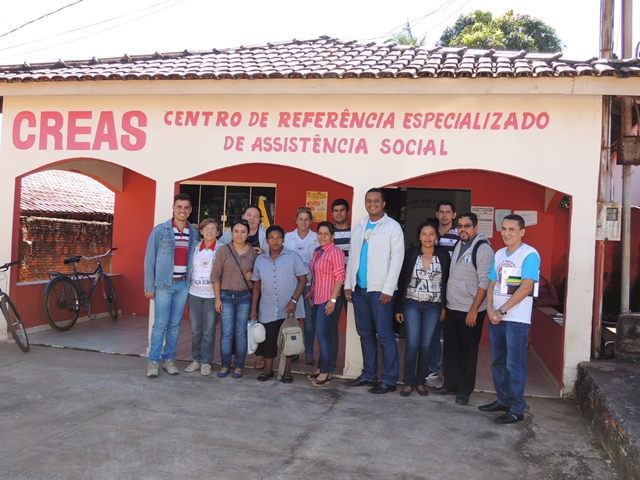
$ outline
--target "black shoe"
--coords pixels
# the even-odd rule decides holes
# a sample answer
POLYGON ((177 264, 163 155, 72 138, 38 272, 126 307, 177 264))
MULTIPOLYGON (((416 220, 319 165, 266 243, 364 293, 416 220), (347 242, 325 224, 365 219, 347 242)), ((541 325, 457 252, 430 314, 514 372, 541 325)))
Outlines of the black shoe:
POLYGON ((456 397, 455 403, 459 405, 467 405, 469 402, 469 397, 468 395, 458 394, 456 397))
POLYGON ((260 374, 257 378, 259 382, 260 381, 264 382, 274 377, 274 372, 270 372, 272 373, 264 373, 260 374))
POLYGON ((404 397, 408 397, 411 393, 413 390, 413 388, 411 387, 404 387, 400 392, 400 396, 404 397), (411 388, 409 389, 407 391, 407 388, 411 388))
POLYGON ((500 404, 496 401, 493 401, 495 402, 489 404, 483 405, 478 407, 480 411, 487 412, 496 412, 500 411, 507 412, 509 411, 509 408, 500 404))
POLYGON ((345 382, 347 386, 355 387, 364 386, 376 386, 377 382, 370 381, 360 377, 357 378, 353 380, 345 382))
POLYGON ((312 382, 312 386, 320 388, 326 385, 329 386, 332 378, 332 374, 330 373, 325 376, 324 380, 321 380, 319 376, 318 376, 316 380, 312 382))
POLYGON ((495 422, 499 424, 511 424, 519 422, 524 420, 524 415, 512 413, 513 412, 509 411, 508 412, 499 417, 495 419, 495 422))
POLYGON ((381 382, 377 384, 372 388, 368 390, 369 393, 378 394, 385 394, 391 392, 395 392, 397 388, 394 384, 394 386, 387 385, 381 382))
POLYGON ((446 388, 442 386, 432 390, 432 393, 438 395, 457 395, 457 392, 446 388))
POLYGON ((281 382, 285 384, 289 384, 293 383, 293 379, 292 375, 283 375, 281 378, 281 382))
POLYGON ((428 396, 429 394, 429 392, 423 385, 422 388, 416 387, 416 389, 417 393, 421 396, 428 396))

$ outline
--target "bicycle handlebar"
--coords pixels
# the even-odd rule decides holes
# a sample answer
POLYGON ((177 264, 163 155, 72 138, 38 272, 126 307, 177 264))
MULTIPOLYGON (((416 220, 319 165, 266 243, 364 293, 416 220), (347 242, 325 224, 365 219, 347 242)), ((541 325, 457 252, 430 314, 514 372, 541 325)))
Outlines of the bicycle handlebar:
POLYGON ((89 257, 84 256, 80 257, 84 260, 88 260, 100 258, 104 257, 110 254, 114 251, 117 250, 117 247, 113 247, 103 254, 89 257))
POLYGON ((105 252, 101 255, 95 255, 92 257, 82 257, 83 260, 92 260, 95 258, 100 258, 105 257, 115 250, 117 250, 117 248, 111 248, 105 252))
POLYGON ((113 247, 103 254, 89 257, 85 256, 76 256, 68 257, 64 259, 64 264, 75 263, 80 261, 81 260, 89 260, 101 258, 106 256, 110 254, 118 248, 114 247, 113 247))
POLYGON ((0 266, 0 271, 4 271, 9 269, 12 266, 21 263, 21 260, 16 260, 11 262, 10 262, 0 266))

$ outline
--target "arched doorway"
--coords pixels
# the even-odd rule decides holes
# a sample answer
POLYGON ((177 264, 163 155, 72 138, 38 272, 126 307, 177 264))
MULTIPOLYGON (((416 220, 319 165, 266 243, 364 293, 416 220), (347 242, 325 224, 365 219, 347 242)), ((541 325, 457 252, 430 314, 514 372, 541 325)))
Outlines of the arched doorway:
MULTIPOLYGON (((534 307, 530 337, 531 349, 544 365, 559 389, 561 389, 564 357, 565 318, 561 315, 564 311, 564 303, 567 280, 570 232, 570 200, 565 194, 528 181, 524 179, 485 170, 470 169, 446 171, 407 179, 385 186, 389 192, 387 203, 391 215, 395 215, 401 223, 411 223, 409 210, 413 208, 428 218, 439 200, 459 199, 460 206, 456 205, 457 214, 467 210, 480 209, 489 213, 488 237, 494 250, 502 249, 503 245, 496 223, 497 212, 509 213, 526 212, 532 221, 527 228, 524 241, 537 249, 541 256, 541 275, 557 288, 560 302, 554 307, 534 307)), ((486 324, 482 343, 487 344, 486 324)))
MULTIPOLYGON (((247 163, 210 171, 197 176, 180 181, 176 186, 176 191, 189 193, 195 202, 190 221, 196 222, 210 216, 222 219, 223 225, 229 226, 232 219, 238 217, 243 207, 251 203, 256 204, 259 197, 263 196, 272 208, 269 213, 271 222, 280 226, 287 232, 295 229, 294 220, 297 207, 317 202, 314 214, 318 213, 320 217, 332 222, 331 203, 338 198, 346 199, 351 205, 353 200, 353 187, 311 172, 290 166, 258 163, 247 163)), ((347 319, 344 311, 338 327, 341 338, 339 344, 338 362, 337 367, 339 372, 344 364, 346 325, 347 319)), ((315 367, 303 366, 304 361, 294 365, 294 371, 311 373, 315 367)), ((190 355, 179 344, 178 354, 190 355)), ((191 335, 182 327, 181 335, 191 335)), ((215 347, 217 362, 219 346, 215 347)), ((312 223, 311 229, 315 231, 315 227, 312 223)), ((316 346, 315 351, 317 358, 318 350, 316 346)), ((254 364, 251 358, 249 365, 254 364)), ((217 333, 216 338, 221 338, 217 333)))
MULTIPOLYGON (((33 173, 48 170, 68 170, 91 177, 107 187, 115 194, 113 213, 112 245, 118 247, 118 254, 112 258, 111 266, 112 280, 118 293, 119 307, 124 314, 148 315, 149 305, 143 295, 143 270, 142 261, 146 244, 146 238, 153 225, 155 205, 155 181, 134 171, 100 159, 81 158, 64 160, 44 166, 35 171, 27 172, 16 178, 16 190, 14 207, 12 245, 12 259, 19 256, 22 233, 20 220, 21 180, 33 173)), ((23 282, 17 274, 11 274, 11 294, 24 320, 26 327, 32 331, 47 329, 47 324, 43 307, 43 292, 47 279, 23 282)), ((75 254, 70 245, 64 245, 59 249, 62 257, 75 254)), ((58 239, 50 236, 49 241, 57 243, 58 239)))

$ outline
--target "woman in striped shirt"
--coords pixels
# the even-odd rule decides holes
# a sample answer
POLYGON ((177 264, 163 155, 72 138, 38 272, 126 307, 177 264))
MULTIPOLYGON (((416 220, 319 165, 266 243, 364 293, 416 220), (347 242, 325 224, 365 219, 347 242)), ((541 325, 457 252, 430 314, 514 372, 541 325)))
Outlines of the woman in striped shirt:
POLYGON ((340 291, 345 279, 345 255, 333 242, 334 236, 334 226, 328 222, 320 222, 317 231, 318 242, 320 246, 316 248, 309 267, 312 274, 312 284, 307 297, 312 310, 320 352, 319 359, 319 366, 314 373, 308 376, 314 387, 322 387, 329 385, 333 370, 330 329, 334 315, 340 315, 341 309, 340 291))

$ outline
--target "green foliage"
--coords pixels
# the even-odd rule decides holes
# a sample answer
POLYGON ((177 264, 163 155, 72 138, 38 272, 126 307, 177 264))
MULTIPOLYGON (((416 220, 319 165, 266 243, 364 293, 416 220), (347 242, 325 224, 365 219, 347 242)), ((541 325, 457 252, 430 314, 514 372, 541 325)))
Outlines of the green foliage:
POLYGON ((506 50, 504 34, 499 28, 492 24, 487 25, 482 23, 477 23, 464 29, 458 37, 462 45, 472 48, 492 48, 498 50, 506 50))
POLYGON ((529 15, 514 14, 512 10, 499 17, 493 18, 491 13, 478 10, 466 15, 461 15, 451 27, 446 28, 437 44, 444 46, 465 46, 471 48, 480 48, 502 50, 525 50, 531 52, 561 52, 564 46, 553 28, 542 21, 529 15))
POLYGON ((401 32, 395 34, 390 38, 385 41, 385 43, 393 42, 401 45, 424 46, 426 39, 426 35, 420 38, 414 36, 409 22, 407 19, 406 25, 401 32))
POLYGON ((453 26, 446 28, 437 44, 444 46, 456 46, 461 45, 455 41, 465 28, 471 27, 477 23, 487 25, 492 22, 492 14, 489 12, 484 12, 480 10, 477 10, 466 15, 461 15, 456 21, 453 26))

